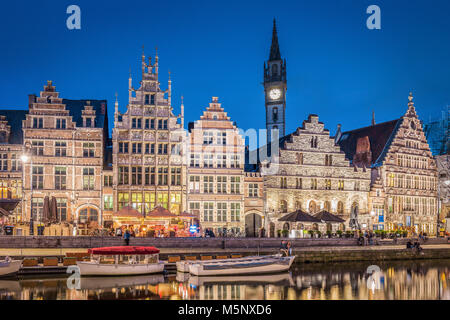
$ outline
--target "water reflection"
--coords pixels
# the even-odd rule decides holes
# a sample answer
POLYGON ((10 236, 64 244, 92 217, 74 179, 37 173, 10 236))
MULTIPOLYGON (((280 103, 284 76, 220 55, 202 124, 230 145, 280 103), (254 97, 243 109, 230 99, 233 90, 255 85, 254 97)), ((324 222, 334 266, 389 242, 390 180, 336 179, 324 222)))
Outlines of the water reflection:
POLYGON ((237 300, 246 299, 279 300, 394 300, 432 300, 441 299, 450 300, 450 261, 425 261, 421 262, 387 263, 379 265, 382 271, 370 279, 366 271, 369 264, 340 264, 326 265, 312 264, 295 267, 291 273, 284 274, 234 277, 195 277, 180 273, 165 277, 161 275, 126 277, 109 277, 81 278, 78 289, 68 289, 66 277, 48 279, 27 277, 16 280, 0 280, 0 300, 55 300, 60 299, 81 300, 150 299, 237 300))

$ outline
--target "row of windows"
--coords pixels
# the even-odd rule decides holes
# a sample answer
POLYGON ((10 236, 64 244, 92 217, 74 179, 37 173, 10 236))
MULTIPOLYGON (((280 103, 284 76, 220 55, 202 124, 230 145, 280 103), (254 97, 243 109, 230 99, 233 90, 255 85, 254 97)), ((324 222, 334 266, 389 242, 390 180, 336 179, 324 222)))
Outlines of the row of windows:
POLYGON ((387 176, 388 187, 402 188, 422 190, 437 190, 437 179, 434 177, 420 176, 416 176, 400 174, 389 173, 387 176))
POLYGON ((170 193, 172 194, 158 192, 157 194, 150 192, 119 192, 117 200, 118 200, 118 208, 119 210, 126 206, 130 206, 135 209, 141 213, 147 213, 157 206, 161 206, 169 210, 173 213, 180 213, 181 205, 181 193, 170 193))
MULTIPOLYGON (((332 166, 333 164, 333 156, 331 155, 325 155, 324 161, 324 165, 327 166, 332 166)), ((303 153, 296 153, 296 164, 302 165, 303 163, 304 165, 304 157, 303 153)))
MULTIPOLYGON (((212 202, 203 202, 202 221, 209 222, 239 222, 241 217, 241 204, 232 202, 231 203, 223 202, 216 203, 212 202)), ((189 204, 190 212, 195 213, 200 213, 200 202, 192 202, 189 204)))
MULTIPOLYGON (((54 147, 54 156, 61 157, 66 157, 67 155, 67 143, 63 141, 56 141, 54 147)), ((83 150, 82 148, 83 157, 95 157, 95 143, 86 142, 84 143, 83 144, 83 150)), ((36 156, 44 156, 44 142, 42 141, 32 141, 32 154, 36 156)))
MULTIPOLYGON (((54 126, 50 127, 52 128, 59 129, 67 129, 67 122, 65 118, 56 118, 55 121, 54 126)), ((32 126, 33 129, 40 129, 44 128, 44 118, 40 117, 33 117, 32 126)), ((86 127, 93 127, 95 123, 95 117, 83 117, 83 126, 86 127)))
MULTIPOLYGON (((67 187, 67 171, 66 167, 54 167, 54 189, 61 190, 65 190, 67 187)), ((33 166, 32 171, 32 185, 33 189, 44 189, 44 166, 33 166)), ((95 177, 94 172, 94 168, 83 168, 83 177, 82 175, 83 183, 83 190, 94 190, 95 177)))
MULTIPOLYGON (((144 154, 156 154, 167 155, 168 153, 169 144, 165 143, 161 143, 157 144, 153 143, 139 143, 119 142, 118 145, 119 149, 119 153, 129 154, 129 147, 131 143, 131 154, 142 154, 144 150, 144 154)), ((180 144, 172 144, 170 148, 171 155, 176 155, 180 154, 180 144)))
POLYGON ((203 131, 203 144, 206 145, 214 144, 221 145, 226 145, 226 132, 218 131, 203 131))
MULTIPOLYGON (((323 206, 319 206, 315 201, 311 200, 308 205, 308 208, 303 209, 300 201, 295 201, 295 210, 305 210, 312 214, 316 213, 321 210, 327 211, 331 213, 342 214, 344 213, 344 205, 342 201, 338 201, 335 207, 331 205, 331 201, 324 201, 323 206)), ((288 204, 286 200, 280 200, 278 206, 281 213, 288 213, 288 204)), ((358 210, 358 204, 359 203, 355 202, 351 205, 353 210, 358 210)))
POLYGON ((388 207, 389 213, 400 213, 404 211, 413 211, 421 215, 433 215, 437 210, 436 203, 437 205, 436 199, 432 198, 407 197, 400 196, 395 196, 388 199, 388 207))
MULTIPOLYGON (((308 189, 315 190, 319 189, 324 190, 332 190, 332 179, 324 179, 324 184, 318 186, 318 180, 323 180, 315 178, 309 179, 309 185, 305 186, 303 182, 306 179, 300 178, 295 178, 295 189, 308 189)), ((280 188, 284 189, 288 188, 287 177, 280 177, 280 188)), ((345 180, 337 180, 336 190, 345 190, 345 180)), ((353 185, 355 191, 360 191, 360 181, 355 181, 353 185)))
MULTIPOLYGON (((163 185, 169 185, 169 167, 154 167, 130 166, 132 167, 124 166, 119 166, 118 179, 119 185, 163 185)), ((170 168, 170 185, 181 185, 181 168, 170 168)))
POLYGON ((200 180, 200 176, 189 176, 189 189, 190 193, 200 193, 201 189, 205 193, 217 193, 224 194, 228 193, 235 194, 241 194, 241 178, 233 176, 229 177, 225 176, 203 176, 200 180), (202 186, 200 182, 202 179, 202 186))
POLYGON ((22 169, 22 162, 18 154, 11 154, 11 159, 8 159, 8 154, 6 153, 0 153, 0 171, 21 171, 22 169))
POLYGON ((227 161, 228 157, 224 154, 217 154, 214 161, 214 154, 206 154, 208 153, 203 154, 203 161, 201 164, 201 155, 197 154, 191 153, 190 158, 190 167, 194 167, 201 168, 199 167, 208 168, 241 168, 241 159, 240 155, 232 155, 229 157, 230 161, 227 161))
POLYGON ((152 130, 157 128, 159 130, 167 130, 168 128, 168 120, 166 119, 153 119, 147 118, 143 119, 138 117, 135 117, 131 118, 131 128, 134 129, 148 129, 152 130), (154 125, 157 124, 157 127, 154 125))
POLYGON ((428 159, 424 158, 413 156, 398 154, 397 157, 397 165, 403 167, 415 168, 420 169, 427 169, 428 167, 428 159))

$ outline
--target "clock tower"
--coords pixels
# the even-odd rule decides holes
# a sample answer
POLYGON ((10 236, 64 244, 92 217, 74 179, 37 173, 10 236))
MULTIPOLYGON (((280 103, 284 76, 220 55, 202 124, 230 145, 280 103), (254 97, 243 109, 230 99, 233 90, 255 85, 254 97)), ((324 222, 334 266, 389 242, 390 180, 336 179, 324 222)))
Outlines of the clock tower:
POLYGON ((285 120, 286 98, 287 81, 286 80, 286 59, 282 60, 280 52, 275 19, 273 20, 273 32, 269 60, 264 63, 264 83, 266 116, 267 144, 272 140, 272 130, 274 130, 273 135, 282 138, 285 134, 285 120))

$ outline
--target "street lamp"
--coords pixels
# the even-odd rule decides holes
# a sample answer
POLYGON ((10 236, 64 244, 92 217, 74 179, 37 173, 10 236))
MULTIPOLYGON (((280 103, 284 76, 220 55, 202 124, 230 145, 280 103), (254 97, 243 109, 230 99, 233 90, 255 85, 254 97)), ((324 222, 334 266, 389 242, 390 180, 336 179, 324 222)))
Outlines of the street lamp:
MULTIPOLYGON (((30 143, 26 143, 24 152, 21 156, 21 161, 23 162, 22 179, 22 188, 24 189, 25 183, 24 185, 24 181, 25 163, 30 162, 30 226, 29 235, 34 235, 34 231, 33 212, 33 194, 32 173, 32 157, 28 154, 31 154, 31 145, 30 143)), ((24 193, 22 196, 22 212, 24 209, 23 201, 24 199, 24 193)))

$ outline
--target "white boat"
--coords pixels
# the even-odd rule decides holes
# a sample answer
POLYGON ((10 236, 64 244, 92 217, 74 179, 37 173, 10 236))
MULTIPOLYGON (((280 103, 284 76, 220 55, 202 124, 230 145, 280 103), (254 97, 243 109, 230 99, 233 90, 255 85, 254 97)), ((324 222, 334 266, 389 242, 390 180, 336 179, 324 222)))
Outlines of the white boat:
POLYGON ((164 262, 159 261, 159 249, 152 247, 121 246, 119 247, 109 247, 89 249, 89 253, 91 254, 91 261, 78 261, 77 264, 81 276, 117 276, 136 275, 160 273, 164 272, 164 262))
POLYGON ((2 277, 14 275, 19 271, 22 265, 22 260, 12 260, 8 259, 6 260, 0 260, 0 277, 2 277))
POLYGON ((265 259, 278 256, 279 255, 269 255, 267 256, 251 256, 239 258, 222 259, 204 260, 188 260, 180 261, 176 262, 177 270, 178 272, 182 272, 189 273, 189 269, 190 265, 195 264, 199 264, 220 263, 230 261, 236 262, 239 261, 246 261, 250 260, 254 261, 256 260, 265 259))
POLYGON ((271 257, 267 257, 263 259, 256 259, 244 261, 225 261, 218 263, 204 263, 190 264, 189 269, 190 273, 197 276, 206 276, 229 275, 239 275, 254 274, 275 273, 288 271, 292 264, 296 256, 280 257, 282 256, 273 256, 271 257))

